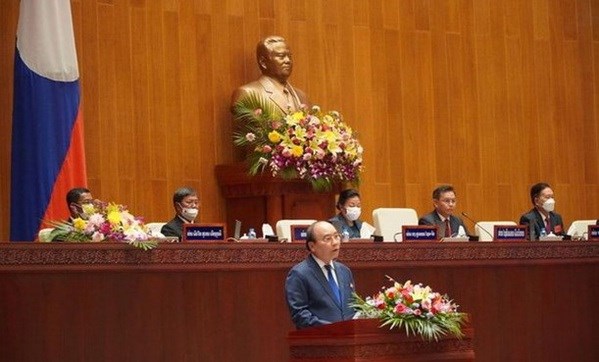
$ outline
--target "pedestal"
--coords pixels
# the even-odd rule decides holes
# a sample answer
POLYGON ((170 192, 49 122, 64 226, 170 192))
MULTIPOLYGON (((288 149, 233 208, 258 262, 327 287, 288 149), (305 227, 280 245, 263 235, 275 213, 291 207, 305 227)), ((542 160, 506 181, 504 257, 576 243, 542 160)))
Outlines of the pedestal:
POLYGON ((309 182, 302 180, 286 180, 265 174, 250 176, 247 171, 247 165, 243 163, 233 163, 235 164, 218 165, 214 168, 222 194, 226 201, 226 220, 228 230, 234 230, 235 220, 241 220, 243 231, 251 227, 255 228, 259 234, 263 223, 269 223, 274 229, 277 221, 283 219, 308 219, 325 220, 335 215, 335 194, 339 192, 339 186, 328 192, 318 192, 314 190, 309 182))
POLYGON ((390 330, 386 327, 380 328, 380 321, 375 319, 360 319, 341 322, 290 332, 288 336, 290 351, 290 362, 308 361, 313 362, 358 362, 425 361, 474 361, 473 338, 474 332, 472 328, 468 326, 462 329, 465 335, 461 340, 455 337, 443 337, 436 341, 424 341, 418 336, 407 337, 404 330, 390 330))

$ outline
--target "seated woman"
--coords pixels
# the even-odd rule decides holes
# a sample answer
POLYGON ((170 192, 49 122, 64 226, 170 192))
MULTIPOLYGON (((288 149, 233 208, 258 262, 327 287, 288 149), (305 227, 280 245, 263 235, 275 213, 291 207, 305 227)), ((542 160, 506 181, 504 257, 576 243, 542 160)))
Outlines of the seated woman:
POLYGON ((358 191, 354 189, 344 189, 339 195, 336 207, 339 211, 337 215, 327 220, 334 225, 337 230, 342 236, 346 236, 350 239, 361 238, 360 231, 363 222, 359 219, 361 212, 361 204, 360 195, 358 191))

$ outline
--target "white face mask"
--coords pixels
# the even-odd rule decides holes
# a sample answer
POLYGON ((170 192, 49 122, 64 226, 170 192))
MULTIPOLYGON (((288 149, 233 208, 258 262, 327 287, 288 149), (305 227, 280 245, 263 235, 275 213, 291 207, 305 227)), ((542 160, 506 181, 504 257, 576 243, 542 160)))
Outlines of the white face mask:
POLYGON ((361 208, 359 207, 346 207, 346 217, 349 221, 353 221, 357 220, 360 217, 361 213, 361 208))
POLYGON ((542 206, 544 210, 548 212, 552 212, 555 208, 555 199, 551 198, 549 198, 544 202, 542 206))
POLYGON ((194 221, 197 216, 199 212, 200 211, 196 208, 182 208, 182 216, 186 219, 190 221, 194 221))

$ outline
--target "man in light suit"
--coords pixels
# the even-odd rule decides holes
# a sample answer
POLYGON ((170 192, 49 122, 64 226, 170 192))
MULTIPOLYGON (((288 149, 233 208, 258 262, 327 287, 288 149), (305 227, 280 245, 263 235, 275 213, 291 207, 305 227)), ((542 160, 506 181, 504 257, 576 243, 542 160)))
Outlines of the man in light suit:
POLYGON ((326 324, 353 318, 355 311, 350 305, 353 299, 354 287, 353 275, 348 267, 334 259, 338 257, 341 244, 341 237, 333 225, 326 221, 319 221, 308 227, 306 246, 310 253, 305 260, 295 265, 289 272, 286 280, 285 289, 287 302, 291 317, 297 329, 326 324))
POLYGON ((419 219, 419 225, 428 225, 437 226, 439 231, 438 234, 439 238, 450 237, 458 235, 461 227, 466 235, 469 235, 468 231, 462 219, 454 215, 453 214, 457 200, 453 186, 447 185, 443 185, 438 187, 434 190, 432 195, 433 199, 434 210, 419 219))
POLYGON ((549 184, 541 182, 532 186, 530 192, 530 196, 533 207, 529 212, 522 215, 520 221, 520 225, 529 225, 530 229, 529 236, 530 240, 537 240, 541 234, 541 230, 544 229, 546 234, 552 233, 556 235, 563 235, 565 232, 561 215, 553 211, 555 207, 555 202, 554 193, 549 184))
POLYGON ((291 51, 283 38, 279 36, 270 36, 263 39, 257 44, 256 53, 258 65, 263 75, 257 80, 239 87, 232 95, 232 109, 237 101, 242 97, 252 93, 256 93, 275 104, 283 114, 290 114, 300 109, 302 105, 309 106, 307 98, 304 92, 292 86, 288 81, 293 68, 293 63, 291 51))

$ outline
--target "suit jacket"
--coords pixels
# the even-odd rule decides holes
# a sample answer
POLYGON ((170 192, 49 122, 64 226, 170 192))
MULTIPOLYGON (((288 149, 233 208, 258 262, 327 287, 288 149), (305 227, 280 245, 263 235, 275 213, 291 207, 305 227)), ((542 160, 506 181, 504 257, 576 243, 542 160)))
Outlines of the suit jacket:
POLYGON ((341 306, 337 302, 329 285, 326 277, 313 256, 309 255, 305 260, 297 264, 289 271, 285 285, 286 298, 291 317, 297 329, 313 326, 327 324, 339 321, 352 319, 355 313, 354 309, 349 306, 353 302, 354 283, 353 276, 350 269, 342 263, 335 261, 333 263, 336 274, 341 295, 341 306))
MULTIPOLYGON (((419 219, 419 225, 430 225, 439 227, 439 236, 440 238, 444 237, 445 224, 441 219, 435 209, 430 213, 425 215, 419 219)), ((452 236, 456 234, 459 230, 459 227, 462 226, 466 234, 470 236, 470 234, 462 219, 454 215, 450 215, 449 219, 452 236)))
POLYGON ((285 114, 289 114, 289 106, 291 105, 291 111, 294 112, 298 110, 300 104, 304 104, 310 106, 304 92, 296 88, 292 87, 290 83, 287 83, 291 91, 291 95, 299 104, 297 105, 288 102, 287 96, 276 87, 274 82, 278 81, 264 75, 257 80, 244 85, 238 88, 232 95, 232 107, 238 99, 253 92, 257 93, 270 100, 285 114))
MULTIPOLYGON (((522 215, 519 223, 522 225, 529 225, 529 236, 530 240, 538 240, 541 232, 541 228, 545 229, 545 224, 542 215, 536 208, 532 208, 528 213, 522 215)), ((549 215, 551 230, 555 235, 564 235, 565 231, 563 225, 563 221, 561 215, 554 212, 550 212, 549 215)))
POLYGON ((181 241, 183 229, 183 225, 184 223, 182 219, 177 215, 175 215, 175 217, 161 228, 161 232, 164 236, 171 237, 175 236, 179 238, 179 241, 181 241))
POLYGON ((331 224, 333 224, 339 233, 342 234, 345 230, 349 235, 349 239, 357 239, 361 238, 360 230, 362 225, 362 221, 358 219, 354 221, 354 225, 349 227, 344 216, 340 214, 336 215, 328 220, 331 224))

